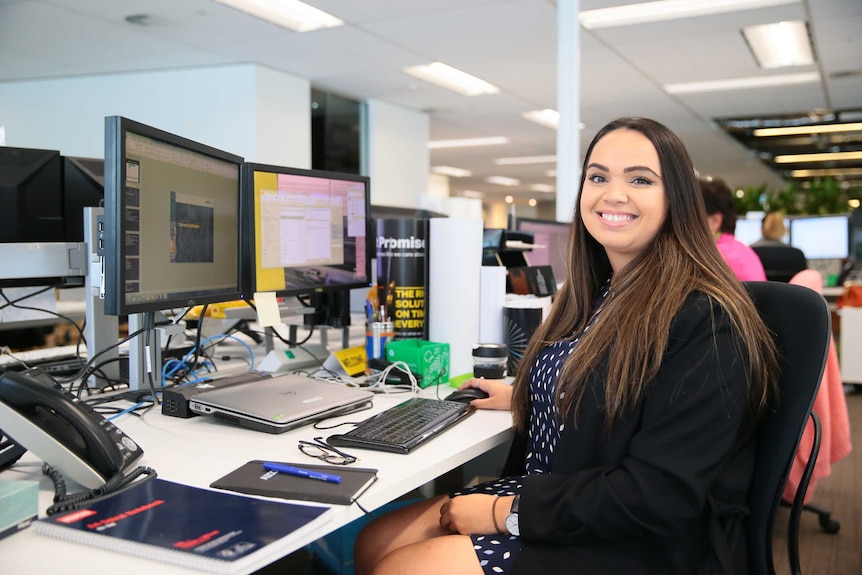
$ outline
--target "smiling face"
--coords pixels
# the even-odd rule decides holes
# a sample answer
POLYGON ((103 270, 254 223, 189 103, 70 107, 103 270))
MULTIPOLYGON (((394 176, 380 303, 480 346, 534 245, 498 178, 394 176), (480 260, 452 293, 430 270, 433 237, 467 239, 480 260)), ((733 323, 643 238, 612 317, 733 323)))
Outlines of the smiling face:
POLYGON ((640 254, 655 238, 666 218, 667 202, 658 154, 649 139, 636 130, 618 129, 607 134, 595 144, 587 164, 585 178, 580 197, 581 216, 588 233, 604 247, 614 273, 618 272, 640 254))

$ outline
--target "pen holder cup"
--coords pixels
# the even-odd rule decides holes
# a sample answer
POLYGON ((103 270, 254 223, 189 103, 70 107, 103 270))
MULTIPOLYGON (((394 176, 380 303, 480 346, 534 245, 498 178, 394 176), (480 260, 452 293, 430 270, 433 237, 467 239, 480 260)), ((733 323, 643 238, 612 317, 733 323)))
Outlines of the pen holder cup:
POLYGON ((385 358, 385 347, 387 343, 393 339, 395 335, 393 322, 366 322, 366 353, 368 359, 385 358))

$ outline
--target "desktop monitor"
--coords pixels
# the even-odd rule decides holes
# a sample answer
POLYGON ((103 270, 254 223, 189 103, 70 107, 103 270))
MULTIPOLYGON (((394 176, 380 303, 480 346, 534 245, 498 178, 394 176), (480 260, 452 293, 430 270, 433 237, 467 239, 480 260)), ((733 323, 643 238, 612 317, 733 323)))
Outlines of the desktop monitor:
POLYGON ((370 195, 369 178, 357 175, 256 164, 243 164, 243 184, 246 190, 246 215, 249 219, 246 251, 251 269, 252 292, 275 292, 278 296, 305 295, 310 293, 352 289, 370 286, 370 261, 368 240, 370 233, 369 205, 370 195))
POLYGON ((762 238, 762 223, 761 219, 747 219, 739 218, 736 222, 734 236, 736 240, 746 245, 750 245, 762 238))
POLYGON ((790 233, 791 245, 802 250, 807 259, 843 259, 849 256, 849 224, 847 215, 829 215, 825 216, 798 217, 790 219, 790 233))
POLYGON ((66 156, 64 160, 63 210, 64 214, 64 234, 66 242, 79 242, 84 241, 84 233, 83 212, 85 207, 97 207, 103 204, 104 192, 104 159, 73 157, 66 156))
POLYGON ((0 146, 0 243, 64 242, 63 202, 63 161, 59 151, 35 149, 4 147, 0 146))
POLYGON ((241 215, 244 204, 240 184, 240 157, 122 117, 107 117, 105 125, 105 235, 106 259, 105 312, 114 315, 153 312, 178 307, 241 299, 246 289, 240 247, 244 233, 241 215))
POLYGON ((555 280, 558 284, 566 279, 568 241, 571 224, 549 220, 522 218, 516 218, 516 228, 521 231, 529 231, 533 233, 534 246, 527 255, 530 265, 535 266, 551 265, 555 280))

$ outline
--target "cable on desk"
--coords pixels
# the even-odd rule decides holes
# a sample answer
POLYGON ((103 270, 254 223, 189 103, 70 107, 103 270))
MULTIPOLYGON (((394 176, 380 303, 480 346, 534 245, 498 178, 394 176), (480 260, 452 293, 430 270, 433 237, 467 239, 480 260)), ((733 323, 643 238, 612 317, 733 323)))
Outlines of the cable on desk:
POLYGON ((0 297, 7 302, 0 307, 1 310, 6 307, 12 307, 24 310, 38 311, 52 315, 61 319, 75 327, 79 334, 79 339, 86 344, 85 336, 82 328, 72 319, 60 313, 42 308, 18 305, 18 302, 36 295, 39 295, 53 288, 50 286, 44 289, 25 295, 14 300, 10 300, 4 293, 2 288, 0 288, 0 297))
POLYGON ((126 476, 120 471, 101 486, 95 489, 81 492, 67 496, 65 480, 60 472, 46 463, 42 467, 42 472, 51 479, 55 490, 54 503, 45 511, 48 516, 61 512, 71 511, 83 506, 98 502, 137 486, 145 482, 155 479, 158 475, 154 469, 147 467, 137 467, 126 476), (143 475, 147 476, 142 479, 137 479, 143 475))

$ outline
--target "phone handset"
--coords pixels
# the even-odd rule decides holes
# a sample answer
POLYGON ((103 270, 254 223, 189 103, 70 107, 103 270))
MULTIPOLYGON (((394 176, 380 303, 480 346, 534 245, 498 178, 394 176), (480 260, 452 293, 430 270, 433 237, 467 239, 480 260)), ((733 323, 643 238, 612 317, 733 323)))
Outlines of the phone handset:
POLYGON ((88 405, 58 386, 47 384, 17 372, 5 372, 0 379, 0 420, 7 435, 55 468, 68 478, 90 489, 96 489, 118 473, 128 469, 141 458, 143 451, 133 440, 88 405))

